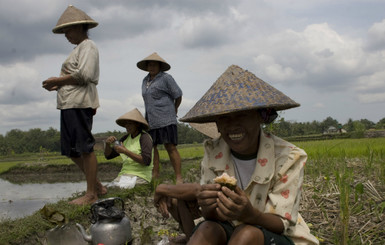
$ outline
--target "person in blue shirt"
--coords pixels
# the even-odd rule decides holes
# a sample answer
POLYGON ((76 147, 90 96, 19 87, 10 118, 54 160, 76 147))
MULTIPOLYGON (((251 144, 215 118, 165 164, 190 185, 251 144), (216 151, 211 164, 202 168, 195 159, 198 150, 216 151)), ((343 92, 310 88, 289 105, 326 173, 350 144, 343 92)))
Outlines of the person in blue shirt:
POLYGON ((142 70, 149 72, 142 81, 142 94, 145 106, 145 117, 149 124, 150 128, 149 133, 153 139, 154 149, 154 155, 153 162, 154 166, 153 171, 153 178, 159 178, 159 153, 157 147, 158 144, 163 144, 168 154, 176 175, 176 183, 182 183, 183 181, 181 173, 181 160, 180 155, 176 147, 178 143, 177 126, 177 112, 182 100, 182 91, 171 75, 165 72, 172 67, 155 52, 137 63, 137 67, 142 70))

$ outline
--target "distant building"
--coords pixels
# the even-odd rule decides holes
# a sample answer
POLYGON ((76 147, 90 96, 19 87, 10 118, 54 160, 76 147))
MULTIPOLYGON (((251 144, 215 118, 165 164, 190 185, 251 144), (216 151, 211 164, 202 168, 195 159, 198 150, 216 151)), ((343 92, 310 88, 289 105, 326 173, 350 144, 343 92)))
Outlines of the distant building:
POLYGON ((332 126, 331 126, 322 134, 332 134, 343 133, 347 133, 347 131, 346 130, 342 128, 342 126, 337 129, 336 127, 332 126))

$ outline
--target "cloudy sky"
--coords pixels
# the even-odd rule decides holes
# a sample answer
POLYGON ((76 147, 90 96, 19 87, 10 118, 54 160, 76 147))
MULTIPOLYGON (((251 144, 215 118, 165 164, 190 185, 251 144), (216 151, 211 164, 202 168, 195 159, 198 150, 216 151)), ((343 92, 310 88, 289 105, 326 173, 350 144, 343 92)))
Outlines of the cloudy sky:
POLYGON ((52 34, 52 29, 63 12, 70 3, 83 10, 99 22, 99 26, 90 30, 90 37, 99 47, 101 72, 98 88, 101 105, 94 119, 94 133, 116 130, 122 130, 114 122, 116 118, 135 107, 144 113, 144 107, 141 95, 141 82, 146 73, 136 68, 136 63, 155 51, 171 65, 170 73, 183 90, 183 98, 178 117, 183 117, 186 113, 230 65, 234 64, 250 71, 301 104, 300 108, 291 109, 280 115, 286 119, 301 122, 322 121, 329 116, 344 124, 349 120, 368 119, 376 123, 385 116, 385 1, 379 0, 175 0, 80 0, 76 1, 50 0, 0 0, 0 135, 14 129, 28 130, 32 128, 59 128, 59 112, 56 108, 56 92, 49 92, 41 88, 42 80, 59 74, 61 65, 73 48, 63 35, 52 34))

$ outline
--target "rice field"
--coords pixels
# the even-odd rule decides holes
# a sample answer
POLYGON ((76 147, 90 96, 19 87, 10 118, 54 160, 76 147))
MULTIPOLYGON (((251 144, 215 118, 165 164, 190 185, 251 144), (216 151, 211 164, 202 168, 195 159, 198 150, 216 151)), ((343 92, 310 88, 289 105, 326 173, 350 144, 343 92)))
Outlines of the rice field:
POLYGON ((318 237, 322 244, 385 244, 385 153, 385 138, 375 138, 371 139, 352 139, 304 142, 294 142, 306 151, 309 156, 306 168, 303 192, 301 213, 309 224, 313 233, 318 237))
MULTIPOLYGON (((376 138, 366 139, 349 139, 299 142, 292 142, 303 149, 308 153, 308 160, 306 166, 301 205, 301 213, 314 235, 320 240, 320 244, 385 244, 385 138, 376 138)), ((41 164, 71 164, 70 160, 63 157, 56 153, 41 153, 33 155, 13 156, 0 158, 0 173, 10 168, 21 164, 36 168, 41 164)), ((201 144, 183 145, 178 146, 182 161, 182 172, 185 177, 189 169, 183 169, 183 160, 193 159, 195 165, 189 168, 199 168, 199 163, 204 154, 201 144)), ((160 147, 160 157, 162 163, 167 163, 169 159, 166 151, 160 147)), ((108 162, 104 157, 102 152, 97 152, 98 162, 108 162)))

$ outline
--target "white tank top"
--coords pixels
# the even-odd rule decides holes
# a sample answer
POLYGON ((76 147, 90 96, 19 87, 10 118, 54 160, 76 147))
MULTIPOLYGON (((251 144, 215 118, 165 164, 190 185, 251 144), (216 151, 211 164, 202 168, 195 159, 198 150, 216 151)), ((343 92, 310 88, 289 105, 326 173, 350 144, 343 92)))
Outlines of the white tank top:
POLYGON ((256 164, 256 158, 249 160, 242 160, 237 158, 233 155, 231 155, 233 160, 234 160, 234 167, 237 180, 237 185, 244 191, 247 187, 254 172, 254 171, 256 164))

